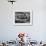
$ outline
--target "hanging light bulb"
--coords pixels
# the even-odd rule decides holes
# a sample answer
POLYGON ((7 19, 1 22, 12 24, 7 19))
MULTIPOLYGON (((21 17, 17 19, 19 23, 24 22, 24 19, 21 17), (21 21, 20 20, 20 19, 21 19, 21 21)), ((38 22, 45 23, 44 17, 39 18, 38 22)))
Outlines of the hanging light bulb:
POLYGON ((14 0, 8 0, 8 2, 11 2, 12 4, 17 1, 14 0))

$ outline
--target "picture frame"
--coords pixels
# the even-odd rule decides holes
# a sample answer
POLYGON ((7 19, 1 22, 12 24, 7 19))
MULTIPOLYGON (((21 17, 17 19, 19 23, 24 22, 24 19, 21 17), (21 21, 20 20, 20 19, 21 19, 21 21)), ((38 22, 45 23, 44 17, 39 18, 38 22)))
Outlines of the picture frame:
POLYGON ((23 10, 25 11, 21 10, 16 10, 15 13, 15 25, 18 26, 32 26, 33 20, 33 14, 32 10, 28 11, 30 10, 23 10))

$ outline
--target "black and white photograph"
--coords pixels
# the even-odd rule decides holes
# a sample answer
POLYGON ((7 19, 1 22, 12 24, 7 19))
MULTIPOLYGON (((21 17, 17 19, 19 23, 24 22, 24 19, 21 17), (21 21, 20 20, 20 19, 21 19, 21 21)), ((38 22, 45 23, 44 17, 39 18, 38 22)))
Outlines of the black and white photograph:
POLYGON ((26 11, 21 12, 23 11, 18 11, 20 12, 15 12, 15 24, 18 25, 31 25, 32 23, 32 12, 26 11))

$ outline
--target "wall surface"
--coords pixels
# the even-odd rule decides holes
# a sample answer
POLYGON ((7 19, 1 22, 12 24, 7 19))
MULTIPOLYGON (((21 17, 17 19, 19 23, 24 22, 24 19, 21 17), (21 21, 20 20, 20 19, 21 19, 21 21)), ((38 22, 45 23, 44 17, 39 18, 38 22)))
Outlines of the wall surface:
POLYGON ((46 40, 46 0, 17 0, 16 3, 13 4, 13 5, 9 2, 6 0, 0 0, 0 40, 15 40, 15 39, 17 36, 18 32, 25 32, 30 34, 32 39, 35 40, 39 41, 42 40, 44 40, 42 41, 46 40), (30 10, 28 11, 32 10, 33 12, 33 25, 31 26, 15 26, 14 21, 15 11, 17 10, 30 10))

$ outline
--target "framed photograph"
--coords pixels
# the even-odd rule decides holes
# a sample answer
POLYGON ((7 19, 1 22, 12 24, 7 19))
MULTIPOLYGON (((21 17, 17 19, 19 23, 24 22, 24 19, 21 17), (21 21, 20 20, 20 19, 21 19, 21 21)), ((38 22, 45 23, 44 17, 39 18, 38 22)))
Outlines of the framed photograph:
POLYGON ((28 10, 24 11, 16 11, 15 14, 15 25, 21 26, 26 25, 24 26, 28 25, 30 26, 31 24, 32 26, 32 11, 26 11, 28 10))

